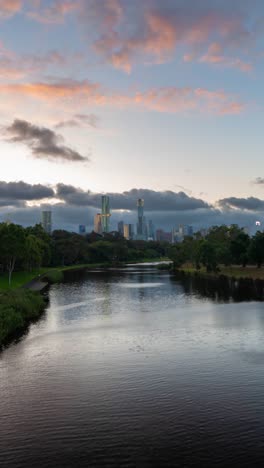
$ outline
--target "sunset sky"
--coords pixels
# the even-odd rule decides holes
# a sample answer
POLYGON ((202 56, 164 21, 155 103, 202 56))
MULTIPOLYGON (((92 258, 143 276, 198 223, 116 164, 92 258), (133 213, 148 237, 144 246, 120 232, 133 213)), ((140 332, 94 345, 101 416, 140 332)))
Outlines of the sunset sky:
POLYGON ((147 214, 158 225, 168 228, 183 222, 200 225, 232 221, 251 226, 257 218, 264 221, 263 112, 264 101, 263 82, 264 60, 264 1, 258 0, 104 0, 0 0, 0 143, 1 165, 0 188, 1 221, 9 212, 13 221, 25 224, 39 222, 40 205, 54 204, 55 225, 75 229, 80 224, 92 225, 93 213, 98 210, 102 192, 111 194, 115 222, 124 217, 126 221, 134 217, 133 211, 137 196, 145 198, 147 214))

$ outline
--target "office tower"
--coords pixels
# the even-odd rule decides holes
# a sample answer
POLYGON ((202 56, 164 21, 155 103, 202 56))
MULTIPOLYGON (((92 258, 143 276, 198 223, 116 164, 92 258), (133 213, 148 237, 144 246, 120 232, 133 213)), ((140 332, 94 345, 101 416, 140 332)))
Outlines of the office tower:
POLYGON ((151 240, 155 240, 155 227, 152 220, 149 220, 148 227, 148 239, 151 240))
POLYGON ((190 237, 193 237, 193 231, 194 233, 193 228, 193 226, 187 226, 186 229, 186 235, 190 237))
POLYGON ((124 223, 125 222, 122 221, 118 222, 118 230, 119 234, 123 236, 124 234, 124 223))
POLYGON ((137 204, 138 210, 138 214, 137 233, 137 239, 141 240, 145 240, 147 237, 147 230, 146 221, 144 215, 144 200, 142 199, 138 199, 137 204))
POLYGON ((99 233, 97 234, 102 234, 102 217, 100 213, 97 213, 94 218, 94 232, 99 233))
POLYGON ((171 243, 172 241, 172 233, 170 232, 166 232, 161 229, 158 229, 156 232, 156 240, 160 242, 163 241, 165 241, 171 243))
POLYGON ((132 240, 134 236, 134 226, 131 224, 124 224, 124 227, 123 234, 125 238, 125 239, 130 240, 132 240))
POLYGON ((46 233, 51 234, 52 232, 52 212, 50 211, 43 211, 42 214, 42 223, 41 221, 42 226, 46 233))
POLYGON ((86 226, 84 225, 79 225, 79 233, 80 235, 84 235, 86 232, 86 226))
POLYGON ((129 232, 130 240, 133 240, 134 238, 134 226, 133 224, 129 224, 129 232))
POLYGON ((110 200, 108 196, 102 196, 102 211, 101 215, 102 231, 104 233, 108 233, 110 229, 110 219, 111 215, 110 210, 110 200))
POLYGON ((128 240, 130 239, 129 230, 129 224, 124 224, 124 228, 123 232, 124 238, 128 240))

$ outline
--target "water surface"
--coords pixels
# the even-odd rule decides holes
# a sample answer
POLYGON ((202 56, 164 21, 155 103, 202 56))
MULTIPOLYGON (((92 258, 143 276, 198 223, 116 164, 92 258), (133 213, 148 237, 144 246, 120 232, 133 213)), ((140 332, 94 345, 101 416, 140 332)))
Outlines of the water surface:
POLYGON ((150 467, 154 466, 205 467, 230 465, 244 467, 263 465, 264 445, 264 312, 263 303, 253 302, 215 302, 188 288, 172 278, 168 272, 162 272, 150 267, 131 266, 118 272, 91 272, 81 281, 51 286, 49 308, 39 323, 31 326, 28 334, 0 355, 0 467, 7 467, 150 467))

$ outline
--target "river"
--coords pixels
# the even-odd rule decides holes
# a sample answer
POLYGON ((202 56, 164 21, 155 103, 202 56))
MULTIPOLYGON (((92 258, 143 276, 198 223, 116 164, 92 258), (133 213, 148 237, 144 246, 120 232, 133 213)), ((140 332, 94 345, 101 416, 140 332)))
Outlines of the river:
POLYGON ((89 272, 80 280, 52 286, 49 293, 50 303, 41 320, 31 326, 27 334, 0 355, 0 468, 85 467, 209 467, 229 465, 235 467, 263 466, 264 444, 264 308, 262 302, 248 302, 216 301, 186 287, 170 275, 151 266, 130 266, 117 271, 105 272, 89 272))

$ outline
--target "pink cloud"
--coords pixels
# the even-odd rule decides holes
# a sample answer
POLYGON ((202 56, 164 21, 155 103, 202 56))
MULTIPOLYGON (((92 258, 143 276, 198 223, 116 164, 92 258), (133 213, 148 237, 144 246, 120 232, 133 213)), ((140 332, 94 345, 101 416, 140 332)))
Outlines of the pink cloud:
MULTIPOLYGON (((168 10, 155 0, 139 4, 136 1, 137 9, 130 9, 128 14, 127 10, 123 8, 109 27, 105 24, 105 30, 94 43, 94 50, 115 67, 130 72, 134 64, 140 61, 157 63, 170 60, 177 51, 181 54, 184 49, 183 57, 185 61, 199 60, 200 62, 234 67, 242 71, 248 71, 253 66, 240 58, 239 55, 254 44, 254 31, 248 30, 245 17, 238 13, 220 10, 202 9, 187 0, 184 6, 168 10), (234 50, 237 58, 233 58, 234 50)), ((99 8, 97 21, 100 25, 99 8)), ((100 15, 103 22, 103 9, 100 15)))
POLYGON ((221 90, 212 91, 207 89, 199 88, 191 88, 187 87, 183 88, 171 87, 155 88, 144 91, 138 91, 132 94, 128 93, 113 93, 109 90, 105 90, 99 83, 93 83, 86 81, 78 81, 70 80, 53 83, 48 83, 4 84, 0 85, 0 93, 13 96, 15 95, 21 99, 30 98, 54 103, 56 100, 56 107, 68 100, 79 106, 109 106, 122 109, 134 108, 149 111, 154 111, 168 113, 184 113, 195 112, 210 113, 218 115, 231 114, 238 114, 243 111, 244 105, 238 101, 235 96, 230 95, 221 90))
POLYGON ((0 18, 7 18, 19 12, 22 8, 22 0, 0 0, 0 18))

